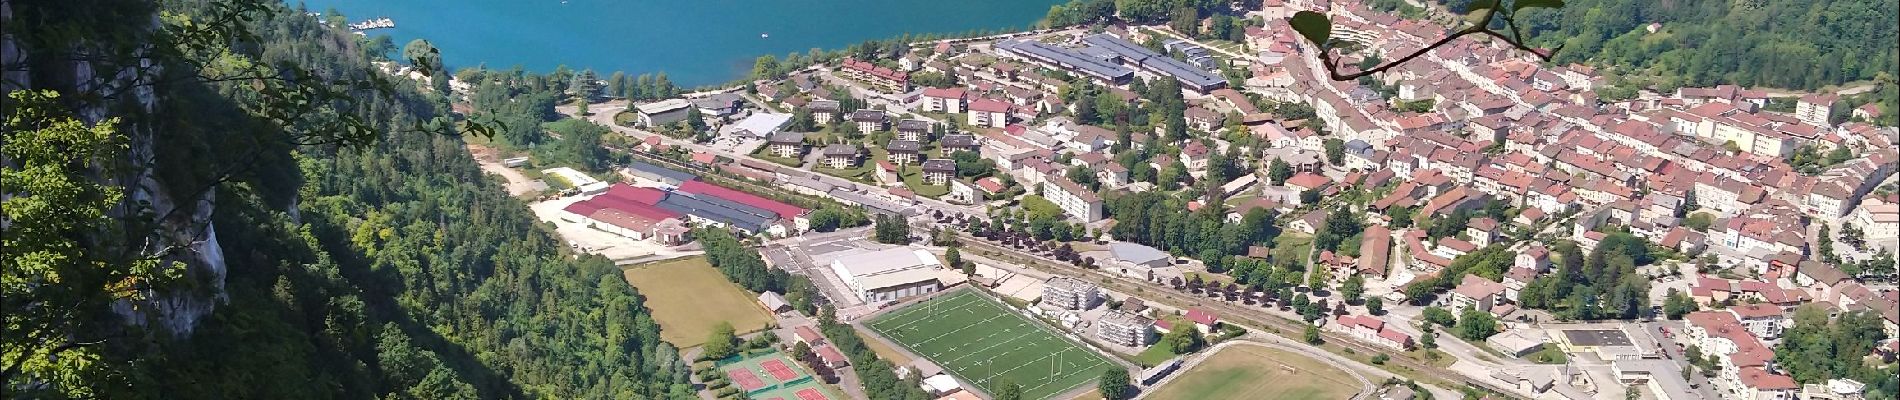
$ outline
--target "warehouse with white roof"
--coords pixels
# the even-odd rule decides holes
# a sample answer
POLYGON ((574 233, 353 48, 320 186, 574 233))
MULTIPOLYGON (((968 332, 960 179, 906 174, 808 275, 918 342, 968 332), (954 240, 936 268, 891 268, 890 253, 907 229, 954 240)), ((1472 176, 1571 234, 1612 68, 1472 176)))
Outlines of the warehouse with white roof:
POLYGON ((842 257, 832 262, 831 269, 855 294, 867 303, 874 303, 898 300, 909 297, 931 293, 941 290, 945 284, 939 278, 944 272, 942 263, 935 255, 924 250, 899 247, 873 252, 842 257))

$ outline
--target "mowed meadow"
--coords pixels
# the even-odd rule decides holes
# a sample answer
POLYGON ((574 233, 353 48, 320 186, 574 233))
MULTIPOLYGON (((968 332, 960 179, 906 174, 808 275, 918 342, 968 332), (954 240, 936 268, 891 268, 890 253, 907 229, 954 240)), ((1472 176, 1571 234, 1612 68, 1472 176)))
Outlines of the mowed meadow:
POLYGON ((756 301, 756 294, 750 293, 730 282, 703 257, 688 257, 632 266, 623 269, 624 278, 645 298, 645 306, 652 310, 653 319, 662 327, 662 339, 680 348, 686 348, 701 345, 719 322, 728 322, 740 334, 764 329, 773 319, 756 301))

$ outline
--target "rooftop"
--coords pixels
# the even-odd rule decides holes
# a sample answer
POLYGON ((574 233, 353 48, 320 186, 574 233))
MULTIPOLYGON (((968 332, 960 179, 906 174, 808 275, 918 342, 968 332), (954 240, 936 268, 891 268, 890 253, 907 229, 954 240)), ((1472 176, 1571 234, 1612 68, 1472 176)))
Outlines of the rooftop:
POLYGON ((658 114, 685 109, 693 106, 690 101, 683 99, 676 98, 656 102, 643 104, 636 106, 636 110, 640 113, 645 114, 658 114))
POLYGON ((923 250, 900 247, 837 258, 833 264, 841 265, 844 271, 856 277, 862 277, 890 273, 910 269, 941 266, 941 262, 933 255, 923 250))
POLYGON ((1164 260, 1168 257, 1167 253, 1161 251, 1152 247, 1130 242, 1116 241, 1109 244, 1112 256, 1118 260, 1139 264, 1144 264, 1158 260, 1164 260))

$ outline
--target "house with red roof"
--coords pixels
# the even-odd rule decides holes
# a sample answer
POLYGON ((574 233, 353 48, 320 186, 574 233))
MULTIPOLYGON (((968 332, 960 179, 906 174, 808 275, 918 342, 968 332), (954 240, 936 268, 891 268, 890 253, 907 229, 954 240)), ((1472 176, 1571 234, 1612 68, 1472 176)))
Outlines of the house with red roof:
POLYGON ((870 84, 876 90, 886 93, 902 93, 910 91, 908 73, 895 70, 869 62, 849 58, 843 61, 842 66, 839 70, 840 75, 850 79, 856 80, 870 84))
POLYGON ((849 365, 849 359, 839 350, 836 347, 828 344, 812 348, 813 354, 816 355, 824 366, 835 370, 849 365))
POLYGON ((1706 355, 1716 358, 1720 367, 1717 377, 1712 380, 1718 390, 1726 398, 1769 399, 1792 399, 1797 386, 1788 376, 1768 372, 1775 358, 1773 350, 1749 331, 1733 313, 1726 311, 1702 311, 1685 315, 1684 338, 1688 344, 1696 345, 1706 355))
POLYGON ((1398 350, 1405 351, 1411 349, 1413 342, 1411 336, 1387 327, 1383 321, 1376 317, 1368 315, 1342 315, 1335 318, 1332 323, 1327 326, 1328 329, 1351 336, 1359 340, 1398 350))
POLYGON ((1500 303, 1506 290, 1503 284, 1474 275, 1466 275, 1461 283, 1451 291, 1451 308, 1454 313, 1461 313, 1466 309, 1475 308, 1482 311, 1491 311, 1493 307, 1500 303))
POLYGON ((979 99, 971 102, 968 106, 968 125, 973 126, 1000 128, 1008 125, 1008 117, 1012 107, 1009 103, 997 100, 985 99, 979 99))
POLYGON ((1308 172, 1297 174, 1289 178, 1285 181, 1285 185, 1302 191, 1317 190, 1324 188, 1330 184, 1331 180, 1322 175, 1308 172))
POLYGON ((1185 317, 1188 321, 1192 322, 1204 333, 1211 333, 1220 323, 1220 317, 1216 314, 1197 308, 1190 308, 1185 317))
POLYGON ((948 114, 963 113, 967 107, 968 95, 963 88, 928 88, 923 91, 922 96, 924 104, 924 110, 930 112, 939 112, 948 114))

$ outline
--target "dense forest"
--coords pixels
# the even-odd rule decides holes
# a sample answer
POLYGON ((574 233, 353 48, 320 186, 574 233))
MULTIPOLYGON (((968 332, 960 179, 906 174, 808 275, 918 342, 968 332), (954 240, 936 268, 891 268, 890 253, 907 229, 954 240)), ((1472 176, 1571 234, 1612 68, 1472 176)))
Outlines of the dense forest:
MULTIPOLYGON (((1583 62, 1609 67, 1614 76, 1646 80, 1667 90, 1678 86, 1711 86, 1719 84, 1811 90, 1826 86, 1886 77, 1890 81, 1900 71, 1900 50, 1893 45, 1900 39, 1895 3, 1889 0, 1742 1, 1669 1, 1571 0, 1561 9, 1527 11, 1521 18, 1533 42, 1541 47, 1563 46, 1553 61, 1559 64, 1583 62)), ((1461 11, 1475 0, 1441 0, 1451 11, 1461 11)))
POLYGON ((6 33, 21 40, 23 50, 56 61, 59 45, 87 44, 108 52, 157 45, 149 60, 169 67, 150 86, 158 107, 148 112, 58 82, 66 74, 33 69, 35 90, 12 93, 33 102, 8 102, 9 140, 50 148, 98 147, 101 157, 61 160, 43 152, 9 152, 8 188, 32 187, 34 196, 9 196, 7 244, 38 247, 5 257, 8 330, 4 350, 10 396, 130 398, 369 398, 404 399, 541 398, 693 398, 686 368, 641 304, 641 298, 604 258, 572 255, 542 228, 522 203, 501 193, 462 149, 462 139, 442 130, 447 101, 435 89, 375 79, 364 40, 271 1, 211 0, 165 3, 169 15, 154 32, 139 30, 160 10, 141 0, 74 3, 58 1, 18 1, 6 33), (89 166, 128 150, 119 131, 78 129, 73 110, 105 110, 124 119, 122 130, 151 129, 158 157, 149 169, 177 194, 208 186, 216 203, 206 202, 229 273, 219 282, 166 269, 163 262, 100 277, 96 271, 120 271, 110 235, 139 218, 102 212, 69 215, 79 226, 56 226, 33 205, 59 199, 55 184, 78 187, 84 198, 104 198, 122 186, 88 186, 89 166), (129 300, 127 285, 140 293, 200 293, 221 285, 215 310, 176 336, 127 322, 112 308, 129 300), (285 91, 328 84, 360 84, 353 96, 280 102, 285 91), (295 79, 205 77, 207 65, 234 71, 258 65, 295 79), (362 121, 345 132, 310 129, 337 120, 362 121), (355 140, 315 141, 348 135, 355 140))

